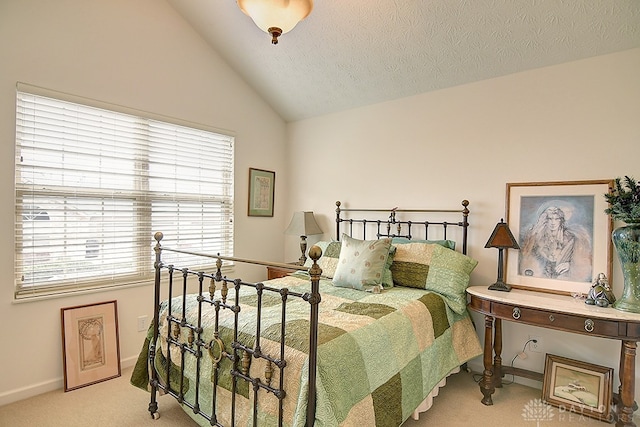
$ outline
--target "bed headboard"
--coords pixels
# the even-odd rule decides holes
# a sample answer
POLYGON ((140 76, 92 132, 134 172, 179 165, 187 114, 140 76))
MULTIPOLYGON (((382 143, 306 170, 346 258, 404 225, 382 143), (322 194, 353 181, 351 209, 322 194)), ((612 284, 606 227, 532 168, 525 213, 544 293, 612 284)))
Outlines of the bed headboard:
POLYGON ((388 237, 401 237, 409 239, 422 239, 426 240, 441 239, 447 240, 451 236, 450 229, 455 227, 459 230, 456 247, 460 249, 463 254, 467 254, 468 217, 470 212, 468 208, 469 200, 462 200, 462 209, 401 209, 397 208, 389 209, 364 209, 342 208, 340 200, 336 202, 336 239, 339 240, 343 232, 354 238, 355 231, 360 239, 366 240, 368 232, 374 234, 375 238, 388 237), (346 230, 341 230, 341 226, 344 222, 346 230), (383 214, 388 214, 387 219, 382 219, 383 214), (374 219, 360 218, 364 215, 374 219), (355 228, 354 224, 361 224, 355 228))

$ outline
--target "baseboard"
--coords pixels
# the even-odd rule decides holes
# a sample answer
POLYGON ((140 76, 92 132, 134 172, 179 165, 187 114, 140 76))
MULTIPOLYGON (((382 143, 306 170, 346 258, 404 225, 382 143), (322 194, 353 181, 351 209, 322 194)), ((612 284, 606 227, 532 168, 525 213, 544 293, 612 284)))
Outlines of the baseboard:
MULTIPOLYGON (((515 383, 529 387, 538 389, 542 389, 542 382, 516 376, 512 379, 510 374, 508 377, 509 381, 513 380, 515 383)), ((478 360, 474 359, 474 360, 468 362, 467 365, 469 369, 473 372, 478 373, 480 376, 484 370, 484 366, 482 360, 478 360)))
MULTIPOLYGON (((0 394, 0 406, 2 406, 21 400, 49 392, 63 389, 64 385, 64 379, 62 377, 50 380, 17 389, 7 391, 0 394)), ((121 360, 121 369, 125 369, 134 366, 137 360, 138 356, 133 356, 121 360)))
POLYGON ((8 391, 0 394, 0 406, 2 406, 41 394, 62 389, 64 384, 63 377, 20 388, 8 391))

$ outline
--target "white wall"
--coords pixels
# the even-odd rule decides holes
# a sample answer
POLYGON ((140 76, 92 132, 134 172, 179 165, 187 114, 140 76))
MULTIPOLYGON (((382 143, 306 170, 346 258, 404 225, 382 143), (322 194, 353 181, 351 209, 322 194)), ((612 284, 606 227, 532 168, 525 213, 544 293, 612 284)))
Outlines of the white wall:
MULTIPOLYGON (((496 280, 497 250, 483 248, 497 221, 505 215, 505 187, 507 182, 564 181, 614 178, 625 174, 640 177, 640 48, 615 54, 539 69, 293 123, 289 125, 290 206, 294 209, 314 210, 323 230, 334 230, 335 200, 348 203, 349 207, 398 207, 405 208, 457 207, 463 198, 470 200, 470 255, 480 261, 472 276, 472 285, 488 285, 496 280)), ((616 341, 577 336, 504 322, 503 364, 507 364, 521 350, 529 334, 542 335, 544 350, 550 353, 617 368, 620 348, 616 341)), ((515 362, 517 366, 542 372, 545 358, 543 353, 515 362)), ((621 272, 616 258, 612 283, 618 296, 622 288, 621 272)), ((286 240, 286 259, 296 259, 295 243, 286 240)), ((478 316, 474 316, 481 337, 484 321, 478 316)), ((481 372, 481 358, 476 358, 471 365, 481 372)), ((640 387, 636 387, 636 400, 640 400, 640 387)), ((334 237, 330 232, 324 238, 334 237)))
MULTIPOLYGON (((388 206, 412 207, 457 206, 464 197, 471 201, 471 255, 481 262, 472 276, 474 284, 491 284, 496 275, 496 252, 482 247, 496 222, 504 215, 505 182, 599 179, 629 174, 640 178, 640 125, 639 49, 518 74, 286 125, 162 0, 59 0, 55 1, 3 0, 0 4, 0 178, 0 231, 5 237, 0 243, 0 269, 6 273, 0 284, 0 335, 5 349, 0 354, 0 365, 5 367, 0 385, 0 404, 62 386, 60 307, 118 299, 121 353, 126 365, 136 356, 145 334, 136 331, 137 316, 151 313, 151 286, 20 304, 13 304, 13 174, 15 127, 15 83, 19 81, 233 131, 236 135, 236 253, 243 257, 279 261, 296 260, 299 255, 296 238, 282 234, 294 209, 314 210, 327 237, 332 236, 335 201, 339 199, 353 207, 388 206), (245 215, 248 167, 257 167, 276 171, 275 218, 249 218, 245 215), (260 244, 252 243, 251 236, 257 236, 260 244)), ((618 347, 603 339, 578 337, 505 324, 504 362, 520 351, 531 330, 543 336, 547 352, 617 367, 618 347)), ((542 370, 543 355, 532 355, 518 367, 542 370)), ((620 294, 620 266, 615 262, 613 286, 620 294)), ((253 280, 253 270, 243 278, 253 280)), ((310 243, 323 236, 310 236, 310 243)))
MULTIPOLYGON (((47 1, 25 0, 3 0, 0 5, 0 171, 0 234, 0 271, 5 272, 0 282, 0 336, 4 345, 0 355, 0 365, 3 369, 0 385, 0 405, 33 394, 62 387, 63 376, 61 342, 60 308, 116 299, 118 303, 121 355, 125 365, 133 362, 143 342, 144 334, 136 330, 137 316, 152 315, 152 286, 17 304, 13 303, 13 266, 15 99, 15 86, 18 81, 59 91, 232 131, 236 136, 236 253, 243 257, 279 261, 284 237, 282 233, 290 214, 286 207, 284 156, 286 126, 283 120, 214 53, 167 3, 157 0, 65 0, 47 1), (247 183, 249 166, 276 171, 276 209, 274 218, 247 218, 247 183), (257 236, 261 244, 257 245, 250 240, 249 236, 257 236)), ((265 269, 246 271, 245 280, 266 279, 265 269)))

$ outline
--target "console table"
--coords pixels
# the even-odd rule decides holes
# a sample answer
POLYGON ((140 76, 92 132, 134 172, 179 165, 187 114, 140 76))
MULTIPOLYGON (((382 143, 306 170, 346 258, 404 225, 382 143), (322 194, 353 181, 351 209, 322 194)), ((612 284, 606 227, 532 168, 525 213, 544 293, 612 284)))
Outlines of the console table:
POLYGON ((506 373, 540 381, 543 381, 543 374, 519 368, 502 365, 502 320, 585 335, 621 340, 619 371, 620 384, 618 395, 613 397, 616 407, 616 426, 635 427, 632 417, 635 407, 634 397, 635 389, 635 368, 636 342, 640 340, 640 314, 629 313, 610 308, 591 306, 569 296, 514 289, 509 292, 493 291, 484 286, 473 286, 466 289, 470 297, 469 309, 485 315, 484 354, 483 360, 484 368, 483 376, 480 382, 480 389, 483 395, 482 404, 492 405, 492 395, 497 387, 502 387, 502 376, 506 373))

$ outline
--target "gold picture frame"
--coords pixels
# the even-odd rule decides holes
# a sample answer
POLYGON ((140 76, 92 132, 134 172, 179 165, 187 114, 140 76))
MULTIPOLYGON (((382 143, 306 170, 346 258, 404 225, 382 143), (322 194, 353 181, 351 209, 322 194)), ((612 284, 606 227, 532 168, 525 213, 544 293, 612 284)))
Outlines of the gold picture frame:
POLYGON ((506 183, 506 216, 509 227, 521 249, 507 251, 505 270, 505 280, 511 287, 565 295, 586 295, 598 273, 604 273, 611 279, 612 263, 612 218, 603 211, 609 206, 604 196, 613 187, 613 180, 590 180, 584 181, 506 183))
POLYGON ((545 363, 542 401, 562 409, 608 422, 612 422, 612 392, 613 368, 606 367, 575 360, 547 353, 545 363))
POLYGON ((98 303, 64 308, 61 309, 64 374, 64 391, 66 392, 120 376, 121 372, 118 329, 117 300, 98 303))
POLYGON ((261 169, 249 168, 249 177, 248 216, 269 217, 273 217, 274 213, 275 172, 261 169))

